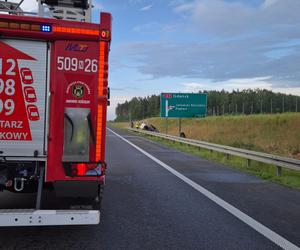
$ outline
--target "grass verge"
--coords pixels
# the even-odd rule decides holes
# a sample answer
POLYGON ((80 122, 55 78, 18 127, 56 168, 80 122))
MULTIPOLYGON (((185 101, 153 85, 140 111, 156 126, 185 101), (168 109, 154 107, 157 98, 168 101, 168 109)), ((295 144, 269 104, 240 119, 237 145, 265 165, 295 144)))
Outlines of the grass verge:
MULTIPOLYGON (((268 114, 254 115, 218 116, 202 118, 182 119, 182 130, 186 135, 186 137, 209 142, 257 151, 294 158, 300 159, 300 132, 299 128, 300 120, 300 113, 285 113, 283 114, 268 114)), ((157 127, 160 132, 165 132, 166 128, 166 120, 162 118, 150 118, 144 120, 147 124, 152 124, 157 127)), ((172 135, 178 135, 178 119, 170 119, 168 121, 168 133, 172 135)))
POLYGON ((121 129, 125 129, 129 127, 130 126, 129 122, 110 122, 112 121, 108 122, 108 125, 110 125, 116 128, 121 129))

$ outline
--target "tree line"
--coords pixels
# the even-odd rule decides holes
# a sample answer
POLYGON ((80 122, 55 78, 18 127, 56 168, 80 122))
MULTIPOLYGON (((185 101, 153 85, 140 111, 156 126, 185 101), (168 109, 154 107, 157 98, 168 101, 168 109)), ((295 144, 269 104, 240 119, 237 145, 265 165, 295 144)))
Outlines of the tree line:
MULTIPOLYGON (((229 92, 224 90, 220 91, 202 91, 198 93, 205 93, 208 95, 207 104, 207 116, 217 115, 260 114, 282 113, 287 112, 300 112, 300 96, 288 95, 281 93, 275 93, 271 91, 263 89, 264 90, 258 89, 253 90, 251 89, 241 91, 235 90, 229 92)), ((152 95, 147 97, 135 97, 130 100, 122 104, 118 104, 116 108, 116 121, 120 121, 139 120, 151 117, 159 116, 160 112, 160 95, 152 95)))

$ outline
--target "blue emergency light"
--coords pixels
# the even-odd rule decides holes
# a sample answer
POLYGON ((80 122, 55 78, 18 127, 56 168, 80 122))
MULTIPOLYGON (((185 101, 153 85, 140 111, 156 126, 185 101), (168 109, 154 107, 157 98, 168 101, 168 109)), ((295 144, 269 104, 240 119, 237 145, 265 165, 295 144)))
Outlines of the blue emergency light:
POLYGON ((41 31, 44 32, 51 32, 52 30, 52 29, 51 25, 41 25, 41 31))

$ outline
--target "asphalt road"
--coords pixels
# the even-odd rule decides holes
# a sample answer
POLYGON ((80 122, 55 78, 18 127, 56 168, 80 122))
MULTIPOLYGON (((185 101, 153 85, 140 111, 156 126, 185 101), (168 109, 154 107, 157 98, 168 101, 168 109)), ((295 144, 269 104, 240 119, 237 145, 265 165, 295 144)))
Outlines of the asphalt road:
MULTIPOLYGON (((107 154, 108 168, 107 184, 103 201, 101 224, 97 226, 91 226, 15 228, 0 228, 0 249, 281 249, 277 245, 195 189, 111 132, 107 134, 107 154)), ((114 130, 120 135, 168 165, 192 181, 203 187, 294 244, 300 246, 300 192, 280 186, 202 159, 185 154, 123 131, 114 130)), ((27 207, 33 204, 32 196, 22 196, 4 193, 0 195, 0 208, 7 208, 11 206, 27 207)))

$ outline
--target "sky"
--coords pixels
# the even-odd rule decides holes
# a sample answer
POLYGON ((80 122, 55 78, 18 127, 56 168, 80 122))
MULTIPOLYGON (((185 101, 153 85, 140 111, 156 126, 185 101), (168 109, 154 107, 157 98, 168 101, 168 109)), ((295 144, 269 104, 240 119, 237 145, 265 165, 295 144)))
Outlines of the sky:
MULTIPOLYGON (((108 111, 108 119, 114 119, 116 105, 130 99, 135 96, 146 96, 163 92, 196 92, 200 90, 241 90, 251 88, 263 88, 279 92, 300 95, 300 0, 94 0, 93 22, 99 22, 99 11, 106 11, 113 14, 113 28, 110 61, 109 83, 111 90, 111 105, 108 111)), ((36 8, 36 0, 26 0, 22 6, 25 10, 32 10, 36 8)))

